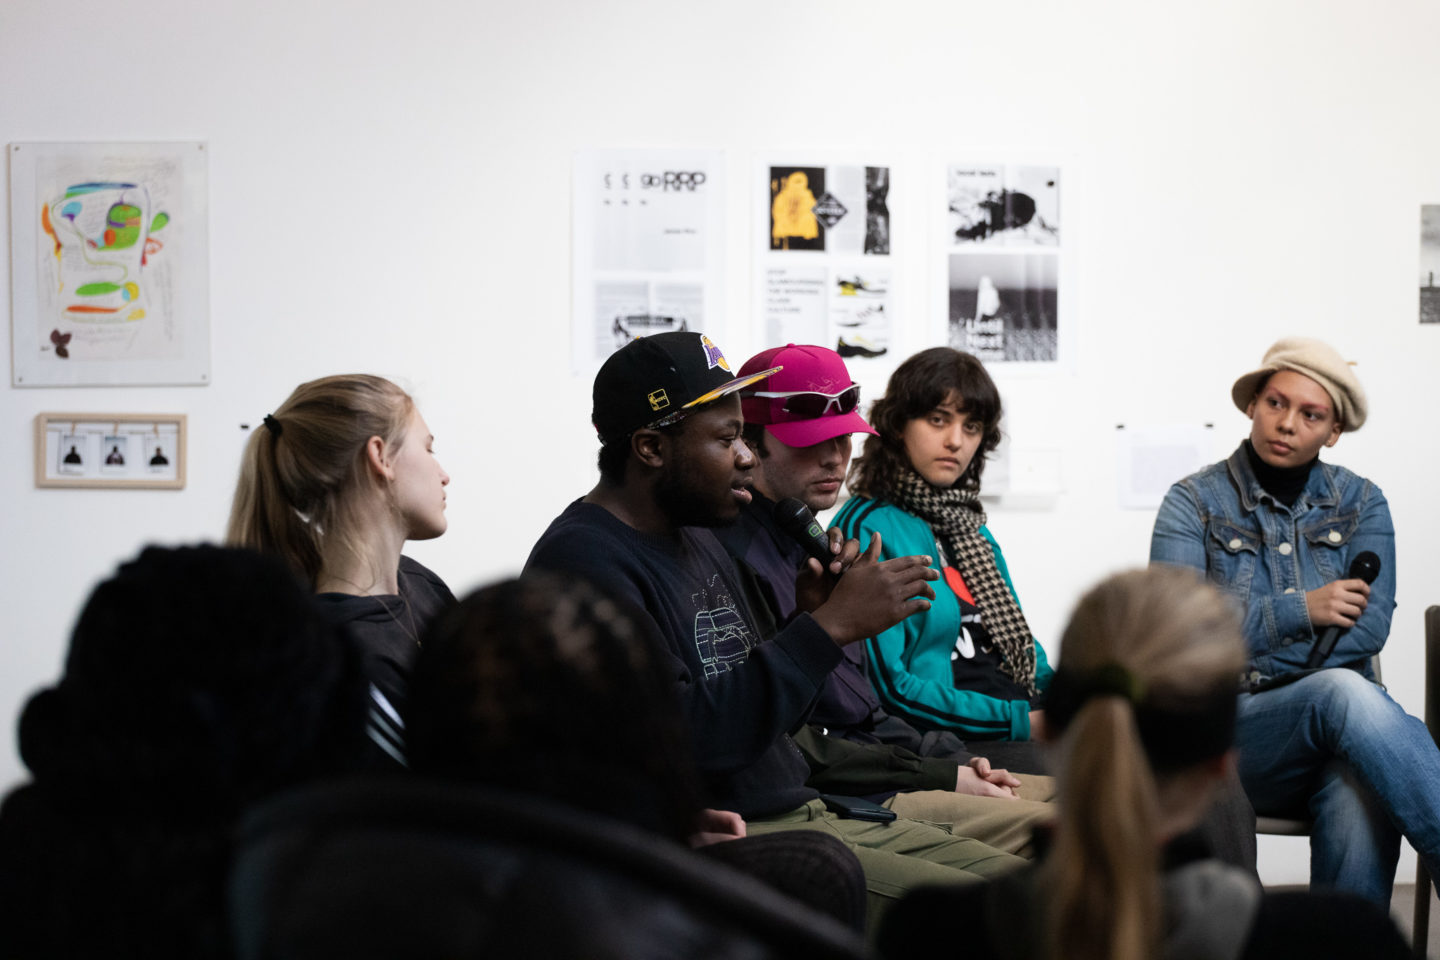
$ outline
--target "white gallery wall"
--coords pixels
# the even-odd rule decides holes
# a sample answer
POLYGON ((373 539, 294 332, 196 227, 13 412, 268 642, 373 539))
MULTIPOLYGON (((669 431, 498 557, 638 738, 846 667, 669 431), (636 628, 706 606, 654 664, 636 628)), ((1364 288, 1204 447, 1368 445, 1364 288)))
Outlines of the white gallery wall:
MULTIPOLYGON (((437 453, 452 476, 447 536, 411 550, 460 592, 519 569, 543 526, 594 481, 588 377, 569 368, 571 160, 580 147, 707 146, 727 150, 726 318, 706 326, 736 365, 762 346, 751 318, 753 159, 758 151, 880 151, 896 159, 895 242, 906 250, 897 358, 928 344, 937 275, 929 208, 943 193, 936 164, 948 156, 1050 158, 1063 165, 1064 243, 1074 259, 1062 322, 1076 325, 1074 363, 1048 378, 998 375, 1015 446, 1055 452, 1060 491, 1042 502, 996 506, 991 517, 1035 632, 1052 649, 1073 600, 1095 578, 1145 561, 1153 513, 1116 507, 1115 427, 1213 423, 1217 460, 1244 437, 1248 423, 1229 404, 1228 387, 1281 334, 1326 337, 1354 361, 1371 398, 1371 423, 1326 454, 1379 482, 1398 523, 1398 608, 1383 670, 1399 701, 1421 711, 1421 612, 1440 597, 1436 496, 1440 330, 1417 325, 1419 204, 1440 202, 1439 7, 1427 2, 949 2, 546 0, 528 2, 5 0, 0 5, 0 142, 200 139, 209 143, 212 384, 201 388, 0 389, 0 590, 0 721, 8 730, 30 691, 56 677, 75 615, 93 584, 142 545, 221 537, 245 432, 302 380, 334 372, 376 371, 411 387, 437 437, 437 453), (62 410, 187 413, 191 447, 184 491, 36 490, 31 455, 34 414, 62 410)), ((1266 879, 1303 880, 1308 856, 1302 840, 1261 847, 1266 879)), ((0 787, 25 776, 9 734, 0 755, 0 787)), ((864 374, 872 398, 891 367, 881 362, 864 374)), ((14 276, 0 269, 0 302, 8 308, 14 276)))

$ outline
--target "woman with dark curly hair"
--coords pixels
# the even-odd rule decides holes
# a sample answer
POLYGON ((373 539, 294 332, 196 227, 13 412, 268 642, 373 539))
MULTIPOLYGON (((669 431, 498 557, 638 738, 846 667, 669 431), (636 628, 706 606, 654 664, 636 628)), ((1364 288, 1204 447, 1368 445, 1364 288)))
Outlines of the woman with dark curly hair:
POLYGON ((886 709, 923 730, 950 730, 968 740, 1029 740, 1052 672, 1022 613, 999 546, 985 526, 986 514, 978 499, 986 455, 999 444, 1002 406, 997 388, 977 358, 951 348, 936 347, 911 356, 893 373, 884 396, 875 402, 868 419, 878 435, 866 438, 862 456, 852 467, 847 481, 853 494, 834 520, 846 535, 867 543, 874 532, 882 535, 885 557, 930 554, 943 579, 930 608, 865 641, 871 680, 886 709))

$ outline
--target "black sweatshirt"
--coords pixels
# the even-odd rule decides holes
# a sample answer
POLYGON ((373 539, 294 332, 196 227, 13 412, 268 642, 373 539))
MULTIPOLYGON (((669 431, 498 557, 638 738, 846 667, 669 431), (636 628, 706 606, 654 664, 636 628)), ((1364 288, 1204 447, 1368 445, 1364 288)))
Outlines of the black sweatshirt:
POLYGON ((696 749, 697 762, 711 793, 710 804, 758 819, 792 810, 818 795, 804 784, 809 769, 787 734, 800 725, 824 680, 840 659, 840 648, 808 614, 802 614, 770 641, 762 643, 727 554, 709 530, 683 527, 675 536, 644 534, 630 527, 602 507, 578 501, 570 505, 535 544, 525 571, 545 570, 584 578, 603 594, 629 606, 670 661, 696 749))
POLYGON ((398 595, 367 596, 333 593, 317 595, 327 618, 341 627, 361 656, 363 673, 372 686, 366 734, 385 758, 376 764, 382 770, 392 762, 404 765, 403 726, 400 716, 406 702, 410 673, 427 627, 457 601, 447 586, 436 574, 412 559, 401 556, 398 569, 398 595))

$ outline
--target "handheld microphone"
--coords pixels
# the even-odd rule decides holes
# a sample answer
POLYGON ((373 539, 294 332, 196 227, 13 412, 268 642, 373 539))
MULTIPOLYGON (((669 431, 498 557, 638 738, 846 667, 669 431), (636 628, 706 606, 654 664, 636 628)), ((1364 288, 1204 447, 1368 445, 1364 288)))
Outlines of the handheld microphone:
MULTIPOLYGON (((1312 669, 1320 667, 1333 651, 1344 628, 1338 625, 1332 625, 1327 628, 1313 648, 1306 663, 1306 669, 1312 669)), ((1361 579, 1367 584, 1372 584, 1379 574, 1381 565, 1378 557, 1373 551, 1363 551, 1352 560, 1347 575, 1347 579, 1361 579)))
POLYGON ((795 498, 785 498, 774 505, 772 516, 778 527, 804 547, 808 555, 818 560, 826 568, 836 558, 830 548, 829 539, 812 512, 803 502, 795 498))

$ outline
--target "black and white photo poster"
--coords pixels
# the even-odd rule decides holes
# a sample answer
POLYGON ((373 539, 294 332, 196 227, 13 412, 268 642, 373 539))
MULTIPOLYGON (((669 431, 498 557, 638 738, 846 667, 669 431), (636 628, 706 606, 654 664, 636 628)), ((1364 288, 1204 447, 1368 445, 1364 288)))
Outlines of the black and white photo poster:
POLYGON ((960 164, 950 166, 948 172, 948 213, 951 242, 956 245, 1038 247, 1059 246, 1059 168, 1050 166, 960 164))
POLYGON ((892 261, 891 200, 891 165, 855 162, 782 163, 762 157, 757 166, 757 225, 765 232, 756 238, 756 313, 763 325, 762 340, 767 344, 803 343, 827 346, 848 359, 881 357, 888 353, 892 338, 895 280, 892 261))
POLYGON ((1060 361, 1062 336, 1061 285, 1063 254, 1060 194, 1061 174, 1059 166, 1010 163, 952 163, 947 165, 944 227, 946 343, 973 354, 988 364, 1053 365, 1060 361))
POLYGON ((1440 323, 1440 287, 1436 283, 1436 278, 1440 271, 1440 205, 1421 205, 1419 301, 1419 322, 1423 324, 1440 323))
POLYGON ((667 331, 698 330, 714 335, 722 319, 723 273, 724 167, 720 150, 583 150, 576 156, 574 191, 572 358, 576 373, 591 371, 615 350, 634 338, 667 331))
POLYGON ((1058 355, 1058 257, 1022 252, 1004 253, 951 254, 949 258, 949 294, 950 346, 971 353, 984 362, 1054 362, 1058 355))

